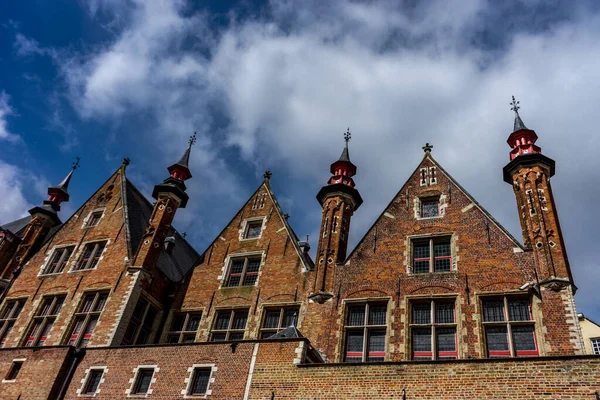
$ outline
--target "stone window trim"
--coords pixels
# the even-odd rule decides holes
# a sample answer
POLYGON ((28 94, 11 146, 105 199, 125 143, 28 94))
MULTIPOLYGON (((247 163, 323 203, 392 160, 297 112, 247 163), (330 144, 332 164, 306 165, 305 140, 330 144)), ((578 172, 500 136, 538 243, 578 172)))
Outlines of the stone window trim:
POLYGON ((257 217, 247 218, 242 222, 239 232, 239 241, 243 242, 246 241, 256 240, 261 238, 266 227, 267 222, 267 218, 268 217, 264 216, 257 217), (252 237, 248 237, 249 228, 254 225, 258 225, 259 221, 261 224, 260 233, 256 236, 252 237))
POLYGON ((246 313, 246 323, 243 332, 242 340, 246 338, 248 334, 248 321, 250 318, 250 308, 247 306, 239 306, 229 307, 223 306, 225 307, 215 307, 210 323, 209 342, 213 342, 213 335, 216 333, 225 333, 226 337, 225 341, 230 341, 229 337, 231 333, 242 333, 242 329, 233 329, 232 327, 236 312, 246 313), (217 324, 217 321, 219 314, 225 312, 231 312, 230 320, 227 329, 220 330, 215 328, 217 324))
MULTIPOLYGON (((341 351, 339 355, 339 362, 345 362, 346 354, 346 325, 349 314, 350 307, 355 306, 359 306, 369 304, 377 304, 386 305, 386 323, 385 328, 386 332, 385 339, 385 352, 384 361, 388 360, 389 341, 392 334, 391 324, 393 319, 391 306, 393 299, 389 296, 385 296, 381 297, 368 297, 362 298, 342 299, 342 310, 341 319, 343 327, 343 334, 340 335, 340 347, 341 351)), ((367 353, 363 348, 363 353, 367 353)), ((383 331, 383 326, 380 327, 383 331)))
POLYGON ((105 382, 105 378, 106 374, 109 370, 107 366, 91 366, 84 371, 84 377, 80 380, 81 385, 76 391, 78 397, 96 397, 101 391, 100 386, 105 382), (91 378, 93 371, 101 371, 102 373, 101 377, 95 391, 92 393, 85 393, 86 388, 90 382, 88 380, 91 378))
POLYGON ((413 203, 414 219, 422 221, 440 219, 444 217, 446 212, 446 209, 448 205, 447 200, 447 196, 439 191, 429 191, 419 196, 413 196, 413 203), (434 200, 438 200, 438 210, 437 215, 431 216, 423 216, 423 203, 434 201, 434 200))
POLYGON ((261 304, 259 333, 258 337, 261 339, 267 339, 262 337, 265 335, 278 333, 289 326, 281 326, 284 321, 284 312, 292 310, 296 313, 295 320, 295 326, 297 329, 300 325, 302 304, 299 302, 289 302, 287 303, 265 303, 261 304), (266 320, 267 313, 271 311, 279 311, 280 315, 277 327, 269 328, 264 327, 266 320))
MULTIPOLYGON (((412 235, 408 236, 405 242, 405 246, 406 250, 404 255, 405 257, 404 262, 406 266, 407 275, 419 276, 417 275, 428 275, 425 273, 415 273, 413 263, 414 259, 413 258, 414 251, 413 246, 415 242, 440 239, 445 238, 449 238, 450 242, 450 271, 441 271, 435 272, 430 265, 430 270, 429 274, 434 273, 434 274, 455 273, 458 269, 458 264, 460 260, 458 241, 458 236, 452 232, 444 232, 440 233, 417 235, 412 235)), ((434 259, 434 254, 430 254, 430 258, 434 259)))
POLYGON ((262 250, 258 251, 246 252, 240 253, 236 253, 228 254, 224 261, 221 273, 217 278, 220 282, 219 289, 234 287, 241 287, 240 285, 236 286, 227 286, 228 281, 232 264, 232 262, 236 259, 260 257, 260 264, 257 276, 256 281, 253 285, 249 285, 247 287, 258 286, 261 274, 265 264, 266 258, 266 253, 262 250))
POLYGON ((132 370, 133 376, 129 381, 130 387, 124 391, 128 398, 145 398, 149 396, 153 393, 152 385, 157 381, 156 375, 160 370, 159 366, 155 364, 153 365, 139 365, 132 370), (140 371, 151 370, 153 371, 152 376, 148 389, 146 393, 136 393, 136 386, 138 386, 138 380, 140 377, 140 371))
POLYGON ((408 361, 412 360, 412 337, 410 333, 410 324, 412 317, 412 310, 411 305, 415 303, 431 301, 438 302, 454 302, 455 322, 457 337, 456 345, 457 349, 457 359, 463 358, 463 351, 462 344, 459 339, 461 330, 463 329, 462 320, 461 303, 458 293, 443 293, 439 294, 428 294, 406 295, 402 301, 406 316, 406 320, 405 324, 406 328, 405 335, 405 359, 408 361))
POLYGON ((591 347, 592 349, 592 353, 596 355, 600 355, 600 337, 595 337, 597 338, 590 338, 591 347))
POLYGON ((24 297, 6 298, 0 309, 0 348, 3 348, 7 338, 15 324, 18 317, 23 309, 28 297, 24 297))
POLYGON ((427 360, 458 359, 458 352, 459 346, 458 342, 457 315, 457 310, 456 297, 444 296, 433 297, 428 296, 426 297, 413 297, 408 301, 410 306, 407 310, 407 318, 409 321, 410 331, 408 341, 411 347, 410 355, 413 360, 421 359, 427 360), (419 330, 428 331, 431 341, 429 351, 415 350, 415 332, 419 330), (444 330, 449 331, 453 331, 454 341, 454 350, 439 350, 440 339, 438 335, 444 330), (416 307, 421 305, 425 305, 429 313, 429 319, 426 321, 414 321, 416 307), (440 305, 452 305, 452 321, 444 321, 438 313, 441 309, 440 305))
POLYGON ((168 343, 172 344, 177 343, 186 343, 185 338, 193 335, 195 340, 200 330, 200 325, 205 318, 205 310, 203 306, 202 308, 187 309, 175 310, 171 312, 168 320, 165 325, 164 334, 160 343, 168 343), (183 320, 182 330, 173 330, 173 324, 177 316, 184 316, 184 322, 183 320), (199 316, 198 327, 194 330, 189 330, 191 321, 194 316, 199 316), (177 341, 170 341, 176 338, 177 338, 177 341))
POLYGON ((216 364, 194 364, 186 370, 190 373, 184 380, 184 384, 187 386, 181 392, 184 398, 201 399, 205 399, 212 394, 212 389, 210 389, 211 384, 215 382, 215 375, 218 370, 216 364), (194 382, 194 376, 197 370, 210 370, 210 374, 205 394, 191 394, 193 382, 194 382))
POLYGON ((64 344, 79 347, 86 347, 92 337, 96 326, 108 301, 110 294, 110 288, 98 290, 87 290, 83 291, 79 300, 76 304, 76 308, 71 321, 64 340, 64 344))
POLYGON ((15 383, 22 368, 23 364, 26 360, 26 358, 17 358, 12 360, 11 366, 9 370, 6 375, 1 382, 4 383, 15 383))
POLYGON ((96 208, 91 210, 83 220, 82 224, 81 229, 87 229, 96 227, 101 221, 104 217, 106 215, 104 206, 99 208, 96 208))
POLYGON ((102 239, 95 239, 91 240, 81 243, 77 249, 76 248, 77 253, 75 257, 71 256, 74 260, 71 264, 71 266, 67 273, 80 273, 80 272, 96 270, 100 265, 105 256, 107 250, 111 244, 111 240, 107 238, 102 239), (87 268, 90 262, 88 261, 86 264, 86 268, 78 268, 78 264, 81 262, 87 247, 89 245, 98 243, 99 244, 101 243, 104 242, 104 247, 101 254, 93 268, 87 268))
POLYGON ((54 246, 48 254, 43 263, 37 276, 46 276, 59 275, 66 271, 68 271, 73 267, 68 265, 70 263, 72 264, 74 258, 73 255, 77 248, 77 244, 67 244, 63 245, 54 246), (61 270, 59 265, 60 272, 48 272, 51 267, 51 264, 54 264, 54 258, 58 251, 65 251, 61 254, 60 259, 56 260, 56 264, 64 264, 61 270), (70 252, 67 250, 71 248, 70 252))
POLYGON ((519 289, 514 291, 496 292, 487 292, 477 293, 476 314, 479 319, 480 335, 483 338, 481 342, 481 353, 484 357, 489 358, 486 331, 486 326, 506 326, 507 330, 506 335, 510 354, 506 354, 505 357, 512 358, 527 356, 540 356, 544 355, 543 348, 540 344, 540 338, 544 337, 541 331, 542 327, 538 320, 538 304, 534 301, 536 297, 529 294, 524 294, 519 289), (510 330, 511 326, 533 326, 533 337, 536 349, 523 352, 532 354, 517 354, 510 330), (504 300, 504 321, 492 322, 484 322, 484 307, 483 303, 487 300, 504 300), (508 314, 507 303, 508 300, 528 300, 530 319, 525 321, 517 321, 511 320, 508 314))
POLYGON ((51 335, 52 329, 54 324, 64 307, 64 302, 67 296, 64 291, 59 293, 49 293, 41 297, 40 301, 35 307, 35 312, 31 318, 23 337, 22 342, 22 347, 37 347, 41 341, 43 346, 51 335))

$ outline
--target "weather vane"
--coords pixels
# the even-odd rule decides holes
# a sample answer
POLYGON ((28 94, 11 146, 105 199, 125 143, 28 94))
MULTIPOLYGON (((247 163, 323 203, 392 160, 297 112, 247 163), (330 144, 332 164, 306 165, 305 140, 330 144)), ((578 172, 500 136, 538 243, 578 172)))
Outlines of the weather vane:
POLYGON ((351 133, 349 129, 349 127, 345 133, 344 132, 344 137, 346 144, 348 143, 351 138, 351 133))
POLYGON ((191 137, 190 135, 189 146, 193 146, 196 142, 197 138, 196 137, 196 132, 194 132, 194 133, 191 137))
POLYGON ((511 107, 511 111, 514 111, 517 115, 518 113, 519 108, 520 110, 520 105, 519 107, 520 102, 515 100, 514 94, 512 97, 512 102, 509 104, 513 107, 511 107))
POLYGON ((73 171, 79 168, 80 166, 80 157, 76 157, 76 161, 72 163, 72 169, 73 171))

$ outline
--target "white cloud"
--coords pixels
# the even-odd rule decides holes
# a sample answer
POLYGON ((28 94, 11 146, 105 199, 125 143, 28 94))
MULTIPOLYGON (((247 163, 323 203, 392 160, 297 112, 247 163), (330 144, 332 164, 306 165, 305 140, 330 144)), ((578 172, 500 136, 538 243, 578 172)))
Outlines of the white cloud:
POLYGON ((6 163, 0 160, 0 193, 2 193, 2 200, 0 203, 0 223, 5 223, 10 222, 27 215, 27 210, 32 207, 25 198, 23 184, 24 182, 23 178, 26 174, 18 168, 12 165, 6 163))
POLYGON ((8 128, 7 117, 10 115, 14 114, 14 111, 9 104, 10 98, 6 92, 0 90, 0 140, 6 140, 12 142, 18 140, 18 136, 10 132, 8 128))
POLYGON ((15 49, 18 56, 42 55, 46 54, 46 50, 40 47, 38 42, 36 40, 27 37, 20 33, 17 33, 14 44, 15 49))
MULTIPOLYGON (((509 186, 502 182, 501 169, 508 159, 506 140, 513 122, 508 103, 513 93, 523 102, 522 115, 527 125, 536 130, 545 153, 557 160, 557 175, 553 183, 575 277, 581 288, 579 304, 589 308, 593 304, 594 282, 600 279, 592 242, 600 212, 595 205, 598 192, 592 183, 600 180, 600 162, 597 158, 600 92, 600 19, 594 13, 574 12, 572 18, 550 22, 541 13, 542 2, 524 2, 517 7, 500 8, 483 0, 417 2, 418 6, 398 8, 394 1, 353 2, 340 0, 333 2, 272 1, 265 17, 246 19, 239 17, 220 32, 211 31, 205 17, 190 11, 183 1, 133 1, 114 40, 99 49, 59 61, 75 108, 85 119, 112 120, 142 113, 148 116, 145 136, 161 145, 168 161, 179 154, 185 136, 198 129, 200 139, 193 158, 195 179, 189 184, 198 215, 206 211, 197 205, 209 198, 225 205, 239 204, 239 161, 229 155, 237 150, 256 170, 275 165, 293 176, 294 184, 284 185, 296 218, 310 232, 318 223, 314 194, 327 178, 329 165, 342 149, 341 134, 349 125, 354 133, 350 152, 359 169, 356 182, 366 201, 353 220, 353 243, 357 241, 423 156, 420 149, 426 141, 434 143, 434 157, 519 238, 520 234, 514 197, 509 186), (518 25, 517 19, 532 23, 518 25), (498 12, 509 12, 501 19, 498 12)), ((113 1, 92 3, 91 14, 117 7, 113 1)), ((34 53, 37 47, 23 40, 20 47, 34 53)))

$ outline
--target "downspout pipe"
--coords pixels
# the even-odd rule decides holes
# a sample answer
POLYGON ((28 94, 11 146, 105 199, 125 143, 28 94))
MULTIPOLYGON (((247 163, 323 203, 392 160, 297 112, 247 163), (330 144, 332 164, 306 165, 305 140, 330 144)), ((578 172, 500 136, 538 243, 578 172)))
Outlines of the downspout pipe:
POLYGON ((60 389, 56 398, 58 400, 63 400, 65 397, 77 367, 86 354, 86 350, 83 348, 77 348, 74 352, 69 369, 61 385, 60 389))

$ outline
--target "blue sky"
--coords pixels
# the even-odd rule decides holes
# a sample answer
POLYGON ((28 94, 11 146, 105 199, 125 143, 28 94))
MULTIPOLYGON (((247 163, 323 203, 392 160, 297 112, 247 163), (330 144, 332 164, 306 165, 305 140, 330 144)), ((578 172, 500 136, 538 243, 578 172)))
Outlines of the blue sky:
POLYGON ((502 181, 501 170, 508 160, 506 140, 511 130, 510 95, 521 100, 523 120, 538 133, 544 153, 557 161, 557 174, 552 182, 576 282, 578 310, 600 321, 595 291, 600 277, 600 264, 596 247, 600 166, 597 158, 600 93, 600 8, 595 1, 564 2, 528 0, 497 2, 480 0, 442 1, 238 1, 147 1, 95 0, 8 2, 0 10, 0 193, 0 224, 16 218, 44 199, 47 186, 61 181, 76 155, 83 159, 71 185, 71 201, 62 208, 63 221, 119 166, 124 156, 132 159, 127 175, 146 194, 167 176, 166 167, 179 158, 191 134, 198 130, 198 142, 193 151, 191 166, 194 177, 188 184, 191 201, 178 215, 175 224, 201 252, 261 182, 265 168, 273 171, 272 185, 298 236, 317 236, 321 211, 314 197, 329 176, 329 164, 338 157, 343 145, 342 134, 348 126, 352 129, 351 157, 358 166, 357 186, 366 201, 352 221, 351 242, 356 243, 421 160, 424 141, 434 143, 434 157, 516 237, 521 237, 513 191, 502 181))

